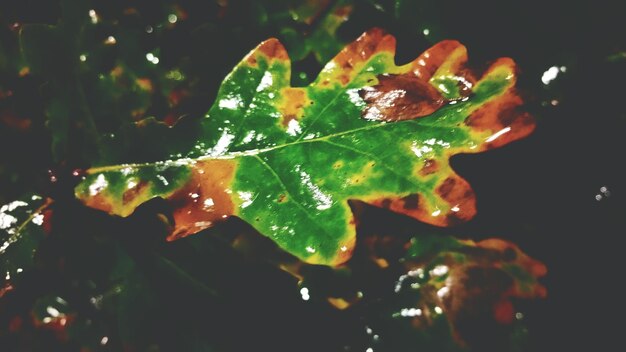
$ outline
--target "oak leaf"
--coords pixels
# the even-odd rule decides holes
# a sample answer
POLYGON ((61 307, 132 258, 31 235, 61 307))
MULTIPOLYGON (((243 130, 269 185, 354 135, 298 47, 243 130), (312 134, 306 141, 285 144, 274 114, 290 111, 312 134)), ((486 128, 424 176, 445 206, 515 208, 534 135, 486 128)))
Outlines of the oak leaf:
MULTIPOLYGON (((476 211, 474 194, 467 182, 453 171, 448 160, 453 154, 474 153, 501 146, 529 134, 534 126, 532 118, 518 109, 522 102, 514 88, 516 80, 514 62, 507 58, 497 59, 478 80, 464 66, 467 59, 466 48, 456 41, 444 41, 427 50, 413 61, 399 66, 394 63, 395 38, 378 29, 372 29, 347 46, 323 68, 316 80, 307 87, 291 87, 290 82, 290 62, 287 52, 277 40, 269 39, 250 52, 223 81, 214 104, 200 124, 198 138, 188 152, 175 154, 160 162, 99 167, 88 170, 86 178, 75 188, 76 197, 87 205, 120 216, 129 216, 140 204, 159 196, 171 204, 175 225, 170 240, 196 233, 230 216, 238 216, 289 252, 310 263, 337 265, 350 257, 355 241, 355 223, 348 201, 358 200, 404 214, 434 225, 446 226, 472 218, 476 211)), ((164 144, 176 142, 163 139, 164 144)))

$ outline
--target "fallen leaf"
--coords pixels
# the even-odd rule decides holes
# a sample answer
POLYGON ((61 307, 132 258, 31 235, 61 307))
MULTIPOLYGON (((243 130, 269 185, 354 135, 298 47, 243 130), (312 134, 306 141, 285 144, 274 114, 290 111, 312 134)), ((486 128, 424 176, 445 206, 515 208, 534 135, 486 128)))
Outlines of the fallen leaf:
MULTIPOLYGON (((534 127, 533 118, 517 109, 523 103, 515 91, 515 65, 510 58, 497 59, 477 81, 464 67, 467 57, 465 47, 454 41, 442 41, 408 64, 397 66, 394 61, 395 38, 373 28, 344 49, 325 66, 315 81, 307 87, 290 87, 290 60, 283 46, 275 39, 266 40, 244 58, 224 80, 215 103, 199 126, 199 137, 185 154, 177 153, 160 162, 99 167, 88 170, 86 178, 75 189, 76 196, 88 206, 121 216, 128 216, 141 204, 158 196, 171 205, 175 225, 170 240, 196 233, 230 216, 239 216, 289 252, 310 263, 337 265, 349 259, 355 243, 355 222, 348 201, 359 200, 395 211, 438 226, 446 226, 471 219, 476 212, 474 194, 468 183, 454 172, 448 162, 450 156, 461 153, 474 153, 500 146, 529 134, 534 127)), ((162 140, 166 145, 176 141, 162 140)))

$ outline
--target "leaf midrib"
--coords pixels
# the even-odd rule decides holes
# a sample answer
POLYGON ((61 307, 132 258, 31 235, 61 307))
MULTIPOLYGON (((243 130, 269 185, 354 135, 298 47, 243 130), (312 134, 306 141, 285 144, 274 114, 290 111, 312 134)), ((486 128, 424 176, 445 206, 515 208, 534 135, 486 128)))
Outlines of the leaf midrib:
MULTIPOLYGON (((425 120, 432 118, 436 113, 431 115, 413 120, 409 120, 393 122, 373 122, 373 124, 353 129, 305 140, 300 139, 290 142, 260 149, 253 149, 246 151, 231 152, 221 155, 203 156, 196 158, 184 158, 173 160, 166 160, 154 162, 133 164, 123 164, 93 168, 87 170, 88 174, 94 174, 111 171, 115 171, 130 167, 135 168, 139 168, 148 167, 159 164, 179 164, 176 166, 184 166, 199 161, 215 160, 234 159, 239 157, 252 156, 258 155, 301 144, 310 143, 324 142, 332 138, 353 134, 364 131, 382 128, 388 128, 392 124, 408 124, 437 129, 459 128, 456 123, 452 124, 439 125, 427 123, 425 120)), ((460 107, 460 103, 453 106, 460 107)), ((471 101, 467 100, 466 105, 471 101)))

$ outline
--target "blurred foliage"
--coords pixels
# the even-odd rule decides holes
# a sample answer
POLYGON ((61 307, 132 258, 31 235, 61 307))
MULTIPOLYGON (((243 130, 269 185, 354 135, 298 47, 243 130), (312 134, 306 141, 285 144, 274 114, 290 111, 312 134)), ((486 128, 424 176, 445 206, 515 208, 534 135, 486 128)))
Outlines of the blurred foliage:
MULTIPOLYGON (((499 324, 494 317, 493 303, 509 295, 515 285, 528 285, 531 295, 537 283, 528 263, 536 263, 503 240, 496 246, 459 240, 439 234, 381 236, 378 232, 364 231, 359 239, 355 256, 340 268, 306 264, 281 250, 270 240, 257 234, 241 221, 232 220, 199 236, 192 236, 170 243, 160 241, 166 234, 166 224, 158 214, 159 204, 153 203, 127 219, 114 219, 71 202, 57 202, 45 206, 53 215, 45 229, 45 237, 39 237, 34 259, 19 262, 22 268, 5 279, 0 296, 0 344, 7 350, 78 350, 199 351, 248 350, 257 346, 267 346, 279 350, 290 350, 295 346, 302 351, 376 348, 381 351, 398 351, 413 346, 426 346, 448 351, 466 351, 466 338, 479 350, 519 348, 526 343, 523 321, 505 309, 513 324, 499 324), (482 289, 466 293, 462 278, 476 270, 499 274, 477 283, 493 285, 496 291, 485 296, 482 289), (465 319, 481 321, 482 329, 472 332, 462 321, 450 320, 463 312, 470 314, 465 319), (512 265, 529 275, 520 280, 506 267, 512 265), (517 258, 503 255, 510 247, 518 252, 517 258), (444 286, 450 294, 438 295, 444 286), (310 340, 311 334, 326 338, 310 340)), ((8 249, 31 247, 34 232, 22 231, 24 242, 8 249)))
POLYGON ((28 270, 34 267, 34 254, 44 236, 43 223, 44 225, 45 210, 51 201, 42 199, 42 197, 35 195, 31 195, 4 205, 0 207, 0 242, 4 244, 0 248, 0 272, 5 276, 5 280, 16 280, 24 270, 28 270))

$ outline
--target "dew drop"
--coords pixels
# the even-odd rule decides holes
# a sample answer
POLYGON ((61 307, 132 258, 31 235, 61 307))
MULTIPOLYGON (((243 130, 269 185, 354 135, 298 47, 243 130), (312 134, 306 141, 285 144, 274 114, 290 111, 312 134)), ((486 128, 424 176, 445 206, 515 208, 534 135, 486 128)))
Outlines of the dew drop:
POLYGON ((108 45, 113 45, 117 43, 116 38, 113 36, 108 36, 106 40, 103 42, 108 45))
POLYGON ((92 24, 97 24, 98 22, 98 17, 96 11, 94 9, 90 9, 88 13, 92 24))
POLYGON ((552 81, 556 79, 560 71, 559 67, 555 66, 552 66, 542 74, 541 81, 542 81, 544 85, 548 85, 552 81))

